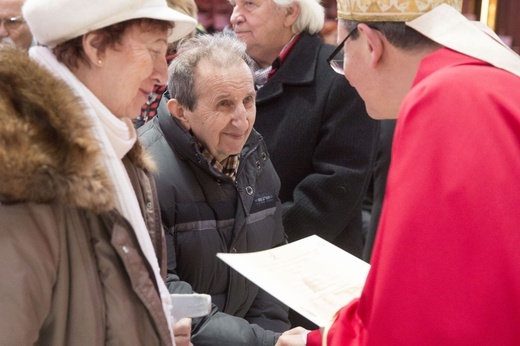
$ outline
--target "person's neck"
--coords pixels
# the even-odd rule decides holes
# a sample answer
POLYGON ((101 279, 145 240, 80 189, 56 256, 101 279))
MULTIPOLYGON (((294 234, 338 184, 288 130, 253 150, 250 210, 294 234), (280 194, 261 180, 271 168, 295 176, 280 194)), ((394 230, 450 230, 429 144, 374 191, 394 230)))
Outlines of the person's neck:
POLYGON ((441 47, 440 45, 437 45, 413 51, 404 51, 398 48, 392 47, 395 53, 387 56, 388 58, 384 67, 388 85, 394 86, 388 90, 389 95, 393 95, 390 99, 396 101, 388 105, 389 112, 393 115, 391 118, 397 118, 399 109, 402 102, 410 90, 414 82, 423 59, 441 47))
POLYGON ((257 54, 251 52, 250 55, 255 62, 263 69, 271 66, 274 61, 280 54, 280 53, 287 45, 295 35, 288 31, 283 34, 281 39, 277 43, 272 46, 272 48, 265 51, 260 52, 257 54))
POLYGON ((278 56, 283 46, 280 46, 282 47, 276 48, 268 52, 262 52, 262 54, 259 54, 251 55, 252 58, 261 69, 264 69, 270 67, 274 61, 278 56))

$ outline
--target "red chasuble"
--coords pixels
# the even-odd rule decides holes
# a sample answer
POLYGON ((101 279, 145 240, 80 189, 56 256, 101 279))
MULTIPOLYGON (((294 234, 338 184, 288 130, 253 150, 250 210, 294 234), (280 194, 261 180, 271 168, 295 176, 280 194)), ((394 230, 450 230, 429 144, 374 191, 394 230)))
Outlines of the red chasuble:
MULTIPOLYGON (((328 346, 365 345, 473 345, 520 345, 520 78, 481 61, 444 48, 423 59, 413 87, 401 106, 394 138, 391 163, 384 205, 372 259, 372 267, 360 299, 343 308, 327 334, 328 346)), ((308 345, 321 345, 321 336, 317 330, 308 334, 308 345)))

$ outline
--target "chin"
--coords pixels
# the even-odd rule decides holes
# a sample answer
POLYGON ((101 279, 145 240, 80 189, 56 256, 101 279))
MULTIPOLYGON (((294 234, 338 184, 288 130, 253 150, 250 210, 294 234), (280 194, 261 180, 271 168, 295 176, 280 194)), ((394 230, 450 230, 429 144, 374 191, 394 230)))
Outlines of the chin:
POLYGON ((250 40, 250 34, 246 33, 239 33, 241 34, 236 34, 236 37, 240 40, 244 42, 248 45, 250 40))
POLYGON ((368 114, 370 118, 377 120, 381 120, 382 118, 375 112, 371 111, 367 109, 367 114, 368 114))
POLYGON ((370 118, 377 120, 380 120, 388 118, 388 113, 387 116, 385 116, 384 112, 381 112, 371 107, 367 104, 365 102, 367 114, 371 117, 370 118))
POLYGON ((368 110, 367 111, 367 112, 370 117, 371 118, 375 120, 395 119, 398 117, 393 115, 387 112, 387 113, 372 112, 368 110))

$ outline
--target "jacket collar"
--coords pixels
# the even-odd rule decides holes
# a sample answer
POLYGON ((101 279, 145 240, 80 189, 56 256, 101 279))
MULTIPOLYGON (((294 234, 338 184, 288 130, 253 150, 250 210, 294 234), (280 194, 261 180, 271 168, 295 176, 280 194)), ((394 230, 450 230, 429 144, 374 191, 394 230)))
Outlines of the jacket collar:
MULTIPOLYGON (((59 203, 91 210, 96 212, 112 210, 114 206, 114 189, 105 167, 101 164, 99 143, 92 134, 90 121, 82 111, 79 101, 66 84, 53 76, 45 69, 29 58, 27 54, 4 46, 0 51, 0 81, 6 83, 0 83, 0 168, 0 203, 24 202, 45 203, 59 203)), ((143 168, 148 163, 140 146, 134 146, 128 156, 143 168)))
POLYGON ((443 47, 428 55, 422 59, 417 75, 414 80, 413 85, 420 83, 421 81, 437 71, 442 69, 462 65, 489 65, 488 63, 452 50, 448 48, 443 47))
POLYGON ((270 78, 268 82, 258 91, 257 98, 257 102, 264 102, 283 93, 283 85, 305 85, 310 84, 314 81, 317 68, 318 58, 319 52, 321 48, 321 39, 316 35, 310 35, 309 33, 303 32, 298 40, 286 58, 284 62, 270 78), (302 65, 306 68, 302 70, 302 65))

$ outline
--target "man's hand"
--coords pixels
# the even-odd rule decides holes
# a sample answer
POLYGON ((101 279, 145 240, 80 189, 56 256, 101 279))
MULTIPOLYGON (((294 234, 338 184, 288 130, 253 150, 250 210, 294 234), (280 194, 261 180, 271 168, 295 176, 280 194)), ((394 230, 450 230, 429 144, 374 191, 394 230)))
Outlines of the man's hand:
POLYGON ((278 340, 275 346, 306 346, 307 335, 310 331, 301 327, 297 327, 283 333, 278 340))
POLYGON ((192 321, 191 318, 182 318, 173 325, 173 328, 176 346, 193 346, 190 340, 191 338, 191 325, 192 321))

